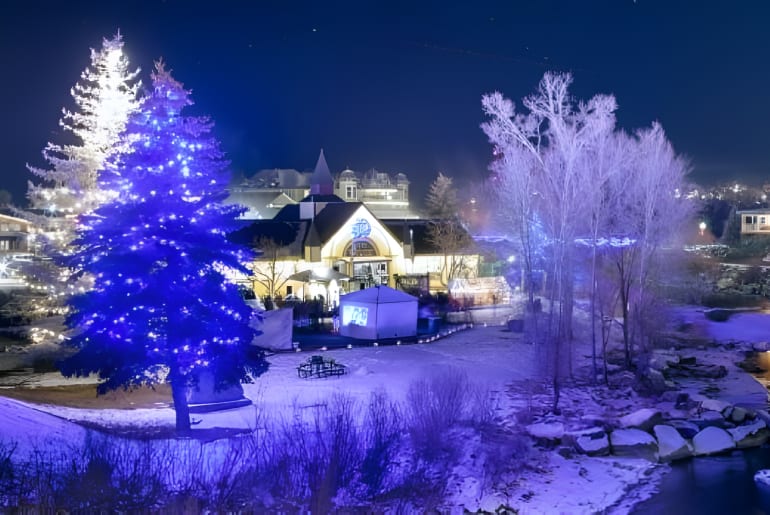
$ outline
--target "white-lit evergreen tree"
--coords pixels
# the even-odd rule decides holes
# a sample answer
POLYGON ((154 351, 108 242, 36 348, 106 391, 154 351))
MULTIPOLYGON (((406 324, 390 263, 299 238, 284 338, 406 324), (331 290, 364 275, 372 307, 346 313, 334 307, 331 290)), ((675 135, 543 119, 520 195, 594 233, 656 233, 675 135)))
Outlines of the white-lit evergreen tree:
POLYGON ((119 138, 131 113, 138 109, 139 69, 130 71, 128 59, 123 52, 123 39, 119 32, 110 39, 104 39, 100 50, 91 49, 91 64, 82 72, 80 81, 72 88, 71 93, 75 106, 74 110, 64 109, 59 123, 67 135, 69 143, 48 143, 42 153, 49 166, 45 168, 28 166, 29 170, 40 179, 40 183, 28 183, 28 196, 31 208, 66 215, 68 222, 58 219, 58 223, 47 229, 56 229, 53 245, 61 250, 71 238, 77 216, 95 208, 107 199, 111 193, 100 190, 98 186, 98 174, 112 156, 125 150, 119 143, 119 138))

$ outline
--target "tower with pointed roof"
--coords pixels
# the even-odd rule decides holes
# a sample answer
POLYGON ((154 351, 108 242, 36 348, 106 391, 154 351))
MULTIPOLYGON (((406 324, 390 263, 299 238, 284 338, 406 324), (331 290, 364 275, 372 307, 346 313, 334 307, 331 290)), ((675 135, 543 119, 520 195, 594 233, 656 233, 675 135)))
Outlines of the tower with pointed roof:
POLYGON ((313 219, 324 207, 330 203, 344 203, 344 201, 334 194, 334 182, 325 159, 323 151, 321 149, 315 169, 311 176, 310 183, 310 194, 300 201, 300 215, 301 219, 313 219))
POLYGON ((334 195, 334 181, 329 170, 324 154, 323 149, 321 149, 318 160, 311 178, 311 186, 310 195, 334 195))

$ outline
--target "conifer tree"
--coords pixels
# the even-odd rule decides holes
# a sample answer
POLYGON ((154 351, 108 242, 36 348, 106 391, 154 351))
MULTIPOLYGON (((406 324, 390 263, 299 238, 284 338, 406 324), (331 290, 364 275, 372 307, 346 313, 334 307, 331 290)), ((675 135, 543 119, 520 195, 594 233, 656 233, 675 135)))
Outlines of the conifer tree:
POLYGON ((123 40, 119 31, 112 39, 104 39, 100 50, 91 49, 91 64, 82 72, 80 81, 70 90, 76 107, 73 111, 64 108, 59 124, 68 136, 69 143, 48 143, 42 153, 49 168, 28 167, 31 172, 43 181, 38 184, 28 183, 28 197, 31 207, 66 215, 71 222, 59 228, 58 241, 53 244, 61 250, 71 238, 77 215, 87 212, 105 201, 110 193, 100 190, 97 185, 98 173, 112 156, 126 150, 119 145, 119 137, 125 126, 129 116, 139 107, 138 92, 141 84, 138 79, 139 69, 130 72, 128 60, 123 52, 123 40))
POLYGON ((457 192, 453 184, 452 178, 446 176, 439 171, 436 178, 431 184, 425 200, 426 204, 426 209, 429 217, 441 219, 450 219, 458 216, 458 207, 457 192))
POLYGON ((209 135, 213 125, 206 118, 185 116, 181 112, 192 103, 189 93, 159 62, 152 76, 152 92, 128 124, 125 137, 132 150, 103 171, 102 187, 117 192, 117 196, 84 217, 75 242, 77 250, 66 262, 77 271, 94 276, 94 288, 70 300, 72 312, 65 321, 74 332, 69 342, 78 352, 61 364, 65 376, 96 374, 102 379, 98 392, 155 383, 165 374, 172 390, 178 431, 191 427, 186 394, 204 370, 213 374, 216 386, 227 387, 263 373, 267 366, 262 354, 250 351, 254 330, 248 325, 252 312, 240 296, 237 286, 228 280, 230 271, 249 272, 242 264, 252 258, 249 251, 228 241, 227 237, 243 208, 223 204, 230 175, 217 141, 209 135))
POLYGON ((459 209, 456 189, 453 185, 452 178, 446 176, 439 172, 430 187, 425 200, 427 212, 432 219, 428 222, 427 233, 428 240, 443 256, 440 278, 442 284, 448 287, 450 280, 469 275, 471 271, 464 254, 473 246, 473 241, 463 225, 459 215, 459 209))

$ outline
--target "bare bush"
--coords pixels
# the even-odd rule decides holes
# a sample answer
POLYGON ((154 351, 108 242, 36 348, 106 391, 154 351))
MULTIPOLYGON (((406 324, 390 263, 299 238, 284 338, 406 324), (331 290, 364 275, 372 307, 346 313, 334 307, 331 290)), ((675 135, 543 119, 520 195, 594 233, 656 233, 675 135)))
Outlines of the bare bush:
POLYGON ((330 511, 333 506, 332 500, 339 488, 348 484, 353 480, 360 465, 362 453, 357 423, 358 417, 356 402, 349 396, 335 394, 329 403, 311 407, 312 413, 307 417, 295 403, 292 420, 279 422, 273 433, 273 440, 268 447, 269 459, 265 460, 273 471, 273 490, 278 497, 287 498, 300 506, 308 502, 310 511, 322 513, 330 511))
POLYGON ((467 403, 469 390, 467 377, 460 369, 448 368, 430 377, 419 380, 411 385, 407 393, 407 424, 415 449, 421 457, 432 460, 445 453, 452 454, 453 444, 445 438, 448 430, 462 418, 467 403))
POLYGON ((499 392, 492 392, 486 387, 479 385, 473 385, 469 390, 470 399, 469 400, 469 411, 468 415, 471 422, 476 428, 483 428, 491 425, 495 422, 496 411, 499 407, 499 392))
POLYGON ((401 442, 401 436, 403 432, 403 418, 398 405, 389 401, 386 392, 379 390, 372 393, 363 425, 362 431, 365 448, 360 472, 362 483, 367 487, 367 494, 371 497, 382 493, 387 486, 387 476, 395 461, 401 442))

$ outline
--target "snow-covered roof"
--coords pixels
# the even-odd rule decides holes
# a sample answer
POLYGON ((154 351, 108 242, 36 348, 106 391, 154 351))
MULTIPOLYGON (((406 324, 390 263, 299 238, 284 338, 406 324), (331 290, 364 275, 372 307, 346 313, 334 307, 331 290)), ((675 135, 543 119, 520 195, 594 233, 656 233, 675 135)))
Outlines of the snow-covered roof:
POLYGON ((376 304, 393 303, 417 302, 417 298, 402 291, 382 285, 377 286, 349 293, 341 297, 340 302, 342 303, 352 301, 376 304))

